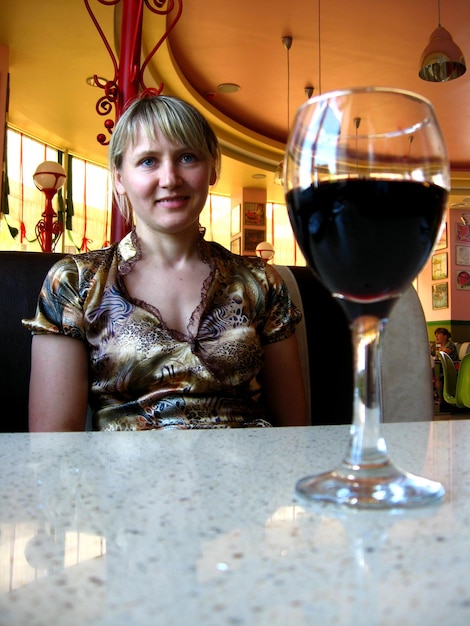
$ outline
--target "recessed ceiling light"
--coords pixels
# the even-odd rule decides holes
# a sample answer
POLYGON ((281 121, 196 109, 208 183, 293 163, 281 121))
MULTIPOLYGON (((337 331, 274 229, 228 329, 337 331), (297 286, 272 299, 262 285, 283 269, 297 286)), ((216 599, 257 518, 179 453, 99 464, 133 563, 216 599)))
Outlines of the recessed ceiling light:
POLYGON ((240 90, 240 86, 234 83, 223 83, 218 85, 217 90, 222 93, 234 93, 239 91, 240 90))
POLYGON ((262 173, 255 173, 257 174, 253 174, 252 177, 254 179, 265 179, 266 177, 266 175, 262 173))

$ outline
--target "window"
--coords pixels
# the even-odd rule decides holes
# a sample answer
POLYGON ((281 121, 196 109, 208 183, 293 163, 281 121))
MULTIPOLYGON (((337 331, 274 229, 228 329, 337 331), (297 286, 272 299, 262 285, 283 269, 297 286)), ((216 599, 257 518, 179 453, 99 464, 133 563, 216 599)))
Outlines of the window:
MULTIPOLYGON (((77 252, 98 249, 109 243, 111 220, 111 190, 107 168, 85 160, 77 156, 64 153, 57 148, 30 137, 12 128, 7 128, 7 172, 9 192, 7 209, 0 217, 0 250, 18 250, 41 251, 36 235, 36 226, 45 208, 45 196, 34 186, 33 175, 38 165, 46 160, 61 162, 68 175, 65 185, 53 199, 54 211, 60 212, 59 197, 64 199, 65 215, 59 214, 63 218, 65 229, 56 246, 55 251, 77 252)), ((285 205, 272 203, 267 205, 266 239, 273 244, 275 251, 274 263, 288 265, 306 265, 293 234, 285 205)), ((230 250, 231 198, 210 193, 200 217, 201 226, 206 227, 206 239, 215 241, 230 250)))
POLYGON ((69 215, 64 233, 56 245, 56 251, 75 251, 101 248, 109 239, 110 213, 109 185, 107 168, 84 160, 76 156, 64 154, 58 149, 23 134, 9 127, 7 133, 7 143, 8 211, 1 215, 0 226, 0 250, 18 250, 41 251, 35 229, 45 207, 45 196, 34 186, 33 175, 38 165, 46 160, 61 162, 68 173, 69 179, 53 200, 54 210, 59 213, 59 195, 65 198, 67 187, 72 193, 67 207, 73 207, 73 215, 69 215))

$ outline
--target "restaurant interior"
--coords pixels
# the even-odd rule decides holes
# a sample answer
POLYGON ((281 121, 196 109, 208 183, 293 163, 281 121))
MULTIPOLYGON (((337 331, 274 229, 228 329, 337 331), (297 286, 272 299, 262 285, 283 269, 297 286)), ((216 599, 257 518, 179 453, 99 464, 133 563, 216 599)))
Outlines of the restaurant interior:
MULTIPOLYGON (((274 262, 291 266, 306 265, 287 220, 280 167, 286 142, 296 110, 309 96, 358 85, 385 85, 419 92, 433 103, 447 143, 452 176, 452 186, 444 230, 432 258, 414 282, 424 312, 431 344, 437 327, 448 327, 463 357, 469 346, 470 264, 470 134, 464 131, 470 123, 470 73, 463 70, 449 80, 425 80, 419 73, 424 52, 444 26, 456 44, 463 64, 470 54, 470 5, 464 0, 457 2, 420 0, 377 5, 366 0, 351 4, 348 0, 308 2, 304 0, 292 6, 278 0, 269 3, 244 1, 226 6, 214 0, 143 3, 141 16, 132 13, 122 16, 126 3, 91 0, 69 3, 23 1, 2 6, 0 23, 1 81, 6 137, 21 137, 21 165, 12 164, 10 141, 6 141, 3 188, 3 197, 11 193, 8 212, 2 213, 0 250, 41 250, 38 240, 28 238, 24 224, 39 219, 44 200, 32 175, 41 160, 38 150, 28 150, 30 138, 43 147, 46 160, 56 149, 66 158, 82 159, 90 168, 95 165, 106 171, 107 145, 118 105, 105 98, 105 82, 114 80, 122 91, 120 67, 124 62, 121 41, 129 33, 131 20, 138 25, 141 41, 138 90, 151 87, 188 100, 204 112, 216 130, 223 149, 221 176, 211 192, 208 219, 212 225, 216 204, 222 202, 218 211, 218 228, 209 233, 230 248, 254 255, 254 248, 232 236, 233 213, 241 203, 266 207, 272 218, 263 228, 253 232, 261 246, 274 248, 274 262)), ((92 192, 108 183, 101 178, 96 184, 90 173, 84 196, 83 237, 60 237, 55 252, 78 251, 100 246, 100 241, 89 234, 92 224, 92 192)), ((107 195, 102 194, 93 202, 102 204, 96 220, 105 231, 101 242, 113 240, 113 228, 122 228, 107 195)))
MULTIPOLYGON (((433 399, 429 364, 438 378, 444 375, 433 342, 436 327, 448 327, 464 361, 470 342, 470 69, 447 80, 425 80, 419 76, 423 54, 433 34, 448 31, 466 63, 470 63, 470 2, 466 0, 237 0, 18 0, 0 3, 0 141, 5 145, 0 223, 0 256, 6 252, 0 288, 2 306, 0 392, 4 412, 14 396, 16 417, 28 398, 13 386, 29 368, 24 346, 13 301, 32 307, 42 277, 52 258, 34 229, 49 199, 33 178, 41 162, 62 159, 67 178, 51 196, 55 212, 61 211, 59 200, 76 192, 66 187, 72 172, 77 191, 74 222, 54 240, 54 252, 80 252, 102 246, 127 227, 116 215, 107 192, 107 144, 118 109, 103 87, 119 78, 128 15, 134 18, 137 4, 143 10, 138 25, 140 86, 185 99, 199 108, 213 125, 222 146, 222 169, 204 213, 210 237, 246 255, 273 247, 275 264, 307 270, 287 218, 280 166, 296 110, 309 96, 354 86, 379 85, 410 90, 428 98, 434 106, 447 145, 452 184, 443 230, 431 258, 391 317, 384 347, 385 413, 396 417, 383 425, 397 462, 444 483, 446 494, 441 505, 389 512, 312 509, 294 497, 294 482, 308 472, 325 470, 345 447, 350 420, 326 421, 318 427, 195 432, 169 431, 137 440, 132 433, 33 433, 4 429, 0 442, 0 624, 71 625, 267 624, 393 626, 397 623, 464 626, 470 622, 468 587, 469 480, 470 408, 461 406, 449 396, 433 399), (264 206, 266 218, 251 241, 244 234, 245 205, 264 206), (421 328, 425 351, 403 358, 421 328), (33 270, 25 253, 45 251, 33 270), (233 230, 234 210, 243 223, 233 230), (35 284, 27 295, 17 286, 35 284)), ((325 414, 346 386, 339 367, 351 370, 343 344, 327 366, 313 349, 310 359, 332 387, 322 389, 325 414)), ((335 323, 326 300, 310 302, 309 319, 315 330, 335 323)), ((348 342, 349 328, 341 321, 344 341, 348 342)), ((310 289, 311 274, 304 278, 304 292, 310 289)))
POLYGON ((470 218, 470 134, 464 131, 470 124, 470 72, 464 72, 449 80, 424 80, 419 71, 425 49, 445 30, 464 60, 470 56, 470 4, 464 0, 421 0, 377 4, 371 0, 326 2, 301 0, 293 5, 280 1, 251 3, 245 0, 227 6, 215 0, 127 3, 127 7, 142 4, 142 15, 121 17, 125 2, 90 0, 62 3, 51 0, 23 0, 2 5, 0 25, 0 85, 5 124, 2 134, 15 139, 6 144, 2 198, 11 196, 0 222, 0 250, 41 250, 33 229, 45 204, 31 176, 42 160, 49 160, 48 150, 59 151, 65 161, 81 159, 90 169, 98 165, 103 176, 95 183, 90 171, 83 202, 84 218, 75 217, 77 232, 69 231, 56 244, 55 251, 91 249, 116 238, 123 225, 113 211, 108 193, 103 192, 93 199, 93 191, 105 189, 108 134, 118 113, 117 104, 105 98, 105 82, 114 80, 122 91, 120 68, 124 63, 121 41, 130 31, 130 19, 136 22, 141 40, 136 72, 140 81, 137 89, 152 88, 181 97, 196 105, 214 126, 221 143, 223 155, 221 174, 210 196, 206 221, 215 226, 208 234, 230 248, 252 255, 258 242, 274 247, 274 262, 292 266, 305 264, 287 219, 280 167, 296 110, 310 96, 353 86, 378 85, 407 89, 427 97, 434 106, 447 146, 451 168, 452 184, 443 236, 429 262, 414 283, 423 308, 431 342, 436 327, 445 325, 461 345, 470 339, 468 304, 470 289, 470 243, 466 225, 470 218), (233 212, 242 203, 264 204, 268 218, 264 229, 250 230, 253 244, 245 241, 243 226, 240 241, 232 235, 233 212), (26 143, 31 139, 44 147, 44 159, 26 143), (104 234, 89 234, 96 222, 104 234), (18 136, 22 139, 19 150, 14 150, 18 136))
POLYGON ((9 188, 11 201, 0 222, 0 250, 41 250, 33 230, 45 200, 34 184, 33 173, 42 160, 50 160, 59 151, 65 161, 82 160, 89 173, 83 203, 75 201, 75 226, 56 243, 55 251, 92 249, 116 238, 124 226, 113 210, 106 189, 107 144, 118 105, 106 99, 105 82, 116 81, 122 91, 132 89, 121 85, 120 67, 125 61, 120 39, 129 35, 131 19, 136 23, 141 41, 136 70, 140 82, 137 89, 154 88, 192 102, 209 118, 220 140, 223 154, 221 175, 210 195, 206 221, 212 225, 208 235, 236 251, 254 255, 258 243, 274 247, 274 262, 291 266, 306 265, 287 219, 280 169, 287 138, 296 110, 309 96, 354 86, 377 85, 401 88, 419 93, 432 101, 444 134, 451 166, 452 184, 444 231, 432 258, 414 282, 425 316, 431 343, 437 326, 447 326, 457 342, 464 345, 470 338, 469 300, 470 296, 470 238, 467 234, 470 217, 470 104, 470 72, 460 72, 449 80, 422 78, 419 74, 424 52, 445 29, 464 61, 470 57, 470 4, 465 0, 424 0, 377 3, 371 0, 301 1, 292 4, 281 1, 223 3, 213 0, 132 3, 91 0, 67 2, 23 0, 2 5, 0 22, 1 90, 7 133, 4 192, 9 188), (243 231, 240 238, 232 236, 233 211, 243 202, 266 207, 267 221, 262 229, 243 231), (44 155, 29 148, 29 139, 44 147, 44 155), (142 14, 132 16, 132 6, 142 4, 142 14), (95 181, 91 173, 95 165, 103 175, 95 181), (78 215, 77 206, 85 211, 83 220, 78 215), (104 234, 93 234, 96 223, 104 234), (22 144, 14 151, 19 136, 22 144), (122 12, 131 10, 123 21, 122 12))

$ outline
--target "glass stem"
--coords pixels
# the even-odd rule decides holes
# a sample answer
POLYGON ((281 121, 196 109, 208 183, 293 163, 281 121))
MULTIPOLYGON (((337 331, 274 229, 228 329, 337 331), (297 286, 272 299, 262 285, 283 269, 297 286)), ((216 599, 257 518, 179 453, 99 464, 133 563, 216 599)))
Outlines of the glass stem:
POLYGON ((353 418, 351 427, 349 444, 344 461, 349 465, 366 467, 381 465, 388 462, 386 443, 381 434, 382 413, 381 394, 381 337, 386 323, 378 317, 367 315, 356 318, 351 325, 354 354, 354 379, 353 418))

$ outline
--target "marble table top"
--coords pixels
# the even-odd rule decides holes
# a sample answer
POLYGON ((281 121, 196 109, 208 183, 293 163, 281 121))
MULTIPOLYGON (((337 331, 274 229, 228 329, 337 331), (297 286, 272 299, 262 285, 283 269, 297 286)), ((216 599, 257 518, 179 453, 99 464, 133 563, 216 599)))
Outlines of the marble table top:
POLYGON ((240 626, 336 626, 468 626, 470 619, 470 420, 450 421, 383 425, 391 457, 405 469, 443 482, 447 491, 443 503, 401 512, 353 511, 331 506, 308 505, 298 499, 293 488, 298 478, 329 469, 339 462, 346 448, 348 426, 200 431, 175 431, 131 433, 0 434, 0 625, 131 626, 240 626))

